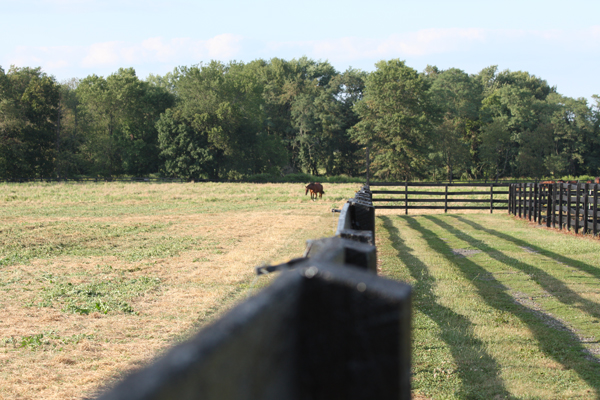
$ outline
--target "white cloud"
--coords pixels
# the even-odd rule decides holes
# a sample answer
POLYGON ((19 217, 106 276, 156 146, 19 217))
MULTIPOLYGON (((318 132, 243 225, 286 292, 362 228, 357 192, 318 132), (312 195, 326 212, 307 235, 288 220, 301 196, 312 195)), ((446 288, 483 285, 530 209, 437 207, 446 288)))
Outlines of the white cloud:
POLYGON ((119 63, 122 43, 120 42, 114 41, 112 42, 97 43, 90 46, 87 50, 86 55, 81 62, 81 65, 85 67, 106 66, 115 65, 119 63))
POLYGON ((222 34, 224 35, 219 35, 207 41, 206 42, 205 46, 208 51, 209 58, 220 59, 229 59, 233 57, 240 51, 240 47, 239 42, 241 41, 241 37, 236 35, 228 34, 222 34))
MULTIPOLYGON (((576 52, 591 54, 600 50, 600 25, 578 30, 493 30, 473 28, 469 29, 427 29, 406 33, 396 34, 380 39, 353 37, 307 41, 249 41, 238 35, 222 34, 203 40, 188 37, 176 38, 152 37, 139 42, 116 41, 96 43, 87 46, 15 47, 13 53, 0 57, 0 65, 40 66, 48 73, 58 75, 66 72, 80 76, 92 73, 102 73, 122 67, 132 66, 137 69, 153 70, 161 66, 169 70, 178 65, 188 65, 211 59, 226 61, 236 58, 247 62, 259 57, 297 57, 303 55, 318 59, 327 59, 334 63, 365 62, 375 62, 382 59, 401 58, 410 60, 424 57, 463 54, 472 60, 481 51, 494 52, 533 49, 555 49, 554 53, 576 52)), ((82 2, 95 0, 45 0, 60 2, 82 2)))
POLYGON ((365 58, 378 58, 419 56, 469 50, 472 45, 483 43, 486 38, 486 31, 482 29, 429 29, 403 34, 392 35, 387 38, 378 40, 353 37, 346 37, 337 39, 299 42, 270 42, 270 49, 279 50, 289 47, 302 49, 305 53, 315 57, 347 61, 365 58))
POLYGON ((600 25, 591 28, 574 31, 567 31, 555 29, 549 30, 492 30, 476 28, 463 29, 459 28, 437 29, 426 29, 413 32, 392 35, 382 39, 368 39, 356 37, 347 37, 312 41, 270 42, 268 47, 271 52, 293 49, 298 53, 317 58, 324 58, 334 61, 346 62, 363 59, 409 58, 451 53, 463 53, 474 51, 482 46, 503 46, 516 48, 521 47, 527 43, 542 43, 569 49, 594 48, 600 47, 600 25))
POLYGON ((97 43, 87 46, 17 47, 14 52, 8 59, 8 64, 14 64, 20 66, 41 66, 46 71, 53 73, 57 70, 68 68, 83 68, 91 70, 108 67, 113 68, 142 65, 148 63, 167 63, 173 66, 189 63, 197 63, 203 60, 210 59, 228 60, 238 55, 241 49, 242 36, 228 34, 221 34, 207 40, 197 40, 189 38, 177 38, 166 40, 160 37, 150 38, 138 43, 129 43, 121 41, 114 41, 97 43))

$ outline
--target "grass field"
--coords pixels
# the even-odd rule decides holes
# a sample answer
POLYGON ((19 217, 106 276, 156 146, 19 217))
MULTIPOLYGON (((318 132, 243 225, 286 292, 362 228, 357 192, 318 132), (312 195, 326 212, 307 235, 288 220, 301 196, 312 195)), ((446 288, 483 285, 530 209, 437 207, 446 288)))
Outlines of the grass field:
POLYGON ((416 395, 434 399, 598 399, 600 395, 600 241, 540 228, 504 214, 460 214, 398 215, 378 213, 377 223, 379 254, 384 275, 411 283, 414 289, 413 308, 413 390, 416 395))
POLYGON ((266 263, 279 263, 301 255, 306 240, 333 235, 339 214, 331 214, 331 208, 342 205, 360 186, 356 184, 326 184, 323 200, 313 202, 304 194, 304 184, 202 184, 89 183, 85 184, 0 184, 0 399, 74 399, 93 395, 100 387, 115 380, 124 373, 147 363, 171 345, 188 337, 200 327, 269 282, 270 277, 255 278, 254 267, 266 263))
MULTIPOLYGON (((326 184, 324 199, 311 203, 301 184, 199 184, 100 183, 96 184, 0 184, 0 399, 75 399, 88 397, 132 369, 145 365, 173 344, 183 340, 241 300, 270 282, 271 276, 255 278, 253 266, 282 262, 302 254, 305 240, 333 235, 338 215, 329 211, 340 206, 360 187, 356 184, 326 184)), ((503 214, 472 213, 400 215, 402 210, 378 210, 376 230, 381 274, 413 284, 413 389, 417 399, 589 399, 600 398, 600 241, 536 227, 503 214)))

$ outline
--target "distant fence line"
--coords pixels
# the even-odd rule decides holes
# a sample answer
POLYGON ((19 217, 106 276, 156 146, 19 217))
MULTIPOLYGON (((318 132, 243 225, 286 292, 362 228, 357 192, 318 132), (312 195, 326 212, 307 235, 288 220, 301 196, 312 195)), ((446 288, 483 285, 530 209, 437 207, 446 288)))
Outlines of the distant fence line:
POLYGON ((403 187, 403 190, 372 190, 373 195, 397 195, 401 197, 373 197, 373 202, 402 203, 404 204, 375 206, 376 209, 404 209, 407 215, 409 210, 424 209, 444 210, 444 212, 451 210, 489 210, 491 214, 495 210, 508 210, 508 190, 504 189, 509 187, 510 183, 434 183, 412 182, 396 182, 394 183, 371 183, 370 186, 391 187, 403 187), (444 188, 444 191, 409 190, 409 187, 436 188, 444 188), (488 190, 458 191, 452 191, 452 188, 485 188, 488 190), (454 205, 458 203, 485 204, 487 205, 454 205), (419 203, 440 203, 444 205, 425 205, 419 203), (464 196, 459 198, 456 196, 464 196))
POLYGON ((548 227, 571 230, 577 233, 598 235, 600 231, 600 212, 598 208, 598 192, 600 188, 600 183, 581 183, 545 182, 543 183, 523 183, 510 185, 509 204, 509 213, 516 216, 529 220, 548 227))
POLYGON ((101 395, 100 400, 224 399, 233 400, 309 400, 371 400, 410 399, 411 355, 411 289, 409 285, 377 276, 377 259, 375 243, 375 215, 369 188, 365 185, 340 211, 335 237, 309 241, 304 256, 280 265, 256 268, 258 274, 283 271, 273 284, 236 307, 184 344, 176 346, 154 364, 130 375, 111 390, 101 395))

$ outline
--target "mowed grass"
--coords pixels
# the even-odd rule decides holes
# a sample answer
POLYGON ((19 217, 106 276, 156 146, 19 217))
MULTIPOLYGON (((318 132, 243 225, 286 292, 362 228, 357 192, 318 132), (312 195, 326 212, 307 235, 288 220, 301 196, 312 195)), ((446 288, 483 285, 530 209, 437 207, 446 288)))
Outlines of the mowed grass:
POLYGON ((402 215, 387 210, 377 214, 378 251, 383 274, 395 279, 406 281, 413 285, 413 391, 418 398, 445 399, 596 399, 600 397, 600 241, 541 228, 505 214, 444 214, 402 215))
POLYGON ((0 399, 72 399, 87 398, 133 369, 147 364, 175 343, 186 339, 204 325, 270 282, 271 276, 255 277, 254 266, 284 262, 303 253, 306 240, 333 235, 339 214, 331 214, 331 208, 339 207, 359 189, 359 184, 325 184, 324 198, 313 203, 304 193, 304 184, 238 184, 216 183, 160 184, 142 183, 89 183, 85 184, 0 184, 0 399))

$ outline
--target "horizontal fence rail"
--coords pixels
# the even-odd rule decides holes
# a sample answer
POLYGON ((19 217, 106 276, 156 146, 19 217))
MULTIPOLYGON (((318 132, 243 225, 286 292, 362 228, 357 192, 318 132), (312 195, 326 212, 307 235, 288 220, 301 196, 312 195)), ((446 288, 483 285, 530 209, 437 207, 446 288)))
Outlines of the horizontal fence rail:
POLYGON ((365 187, 341 209, 335 237, 308 242, 305 255, 280 265, 257 268, 257 274, 283 271, 273 284, 234 308, 191 340, 175 347, 151 366, 134 373, 101 396, 100 400, 226 399, 231 400, 309 400, 326 400, 410 399, 411 311, 411 289, 409 285, 377 276, 376 248, 374 244, 375 216, 369 188, 365 187))
POLYGON ((391 187, 403 188, 403 190, 372 190, 372 202, 377 203, 392 203, 387 205, 376 205, 374 209, 404 209, 407 215, 409 210, 426 209, 449 211, 447 210, 489 210, 491 214, 495 210, 508 210, 509 196, 509 183, 435 183, 405 182, 389 183, 371 183, 370 186, 391 187), (443 188, 443 190, 408 190, 415 187, 420 188, 443 188), (469 187, 473 190, 464 190, 469 187), (485 187, 487 190, 480 189, 485 187))
POLYGON ((597 235, 600 231, 600 215, 598 195, 600 184, 596 183, 574 183, 553 182, 549 183, 529 183, 511 184, 509 199, 509 213, 524 219, 549 227, 568 230, 576 233, 597 235))

